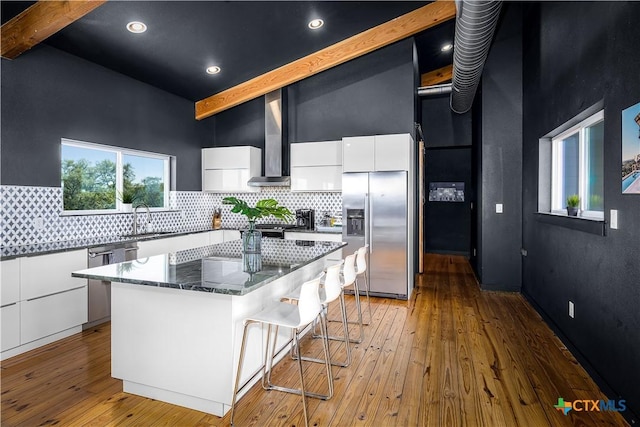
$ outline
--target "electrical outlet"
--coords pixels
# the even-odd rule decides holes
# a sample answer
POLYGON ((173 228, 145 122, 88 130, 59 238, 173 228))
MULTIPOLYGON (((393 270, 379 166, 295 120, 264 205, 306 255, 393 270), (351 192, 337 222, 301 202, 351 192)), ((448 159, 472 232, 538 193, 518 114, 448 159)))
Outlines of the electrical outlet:
POLYGON ((496 204, 496 213, 503 213, 503 204, 499 203, 501 204, 496 204))
POLYGON ((181 219, 184 220, 186 219, 186 214, 184 210, 182 210, 180 214, 181 214, 181 219))
POLYGON ((575 314, 574 303, 571 301, 568 302, 569 310, 569 317, 574 318, 575 316, 575 314))
POLYGON ((610 228, 613 229, 618 229, 618 211, 612 209, 610 212, 610 228))
POLYGON ((41 217, 36 217, 34 221, 34 227, 36 230, 40 230, 44 227, 43 218, 41 217))

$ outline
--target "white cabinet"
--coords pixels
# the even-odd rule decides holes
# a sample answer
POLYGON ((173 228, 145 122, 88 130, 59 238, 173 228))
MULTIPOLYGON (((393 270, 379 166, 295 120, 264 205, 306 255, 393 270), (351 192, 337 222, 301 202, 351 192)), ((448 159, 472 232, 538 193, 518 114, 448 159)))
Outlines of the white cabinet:
POLYGON ((83 249, 64 252, 18 258, 2 262, 2 307, 0 311, 2 340, 1 344, 2 358, 9 357, 37 347, 80 331, 82 324, 87 322, 88 314, 87 280, 72 277, 71 272, 87 268, 87 251, 83 249))
POLYGON ((80 325, 87 322, 88 316, 88 305, 87 286, 21 302, 20 310, 20 335, 21 343, 28 343, 36 340, 80 325))
POLYGON ((21 300, 27 300, 68 290, 82 286, 86 286, 87 282, 85 279, 71 277, 71 272, 87 268, 87 250, 74 250, 76 251, 63 252, 37 256, 20 258, 20 266, 21 300))
POLYGON ((10 304, 15 303, 20 300, 20 274, 19 259, 13 259, 11 260, 1 261, 0 270, 1 270, 0 283, 1 284, 0 291, 0 306, 4 306, 10 304))
POLYGON ((260 190, 260 188, 248 187, 247 182, 251 177, 261 176, 261 149, 250 146, 240 146, 238 147, 224 147, 208 148, 202 149, 202 190, 209 192, 255 192, 260 190))
POLYGON ((413 154, 413 140, 409 134, 394 134, 392 135, 383 135, 352 137, 347 137, 343 138, 343 172, 401 171, 402 170, 408 171, 412 170, 413 154))
POLYGON ((137 258, 146 258, 152 256, 169 253, 174 253, 178 251, 209 245, 209 233, 203 232, 178 236, 161 238, 143 241, 138 241, 138 249, 137 258))
MULTIPOLYGON (((337 233, 324 233, 302 232, 285 232, 285 240, 296 240, 319 241, 342 242, 342 235, 337 233)), ((342 249, 338 250, 327 255, 327 261, 328 265, 338 262, 343 259, 342 253, 342 249)))
POLYGON ((361 136, 359 137, 347 137, 343 138, 343 172, 365 172, 374 171, 374 144, 375 136, 361 136))
POLYGON ((211 245, 221 243, 224 241, 224 230, 215 230, 217 231, 212 231, 208 233, 208 244, 211 245))
POLYGON ((342 141, 326 141, 322 142, 296 143, 291 144, 291 192, 318 191, 337 192, 341 191, 342 177, 342 141))
POLYGON ((0 308, 0 329, 1 337, 0 351, 4 351, 16 347, 20 345, 20 302, 15 302, 11 304, 0 308))
POLYGON ((239 230, 223 230, 223 241, 225 242, 233 240, 237 240, 241 238, 241 234, 239 230))

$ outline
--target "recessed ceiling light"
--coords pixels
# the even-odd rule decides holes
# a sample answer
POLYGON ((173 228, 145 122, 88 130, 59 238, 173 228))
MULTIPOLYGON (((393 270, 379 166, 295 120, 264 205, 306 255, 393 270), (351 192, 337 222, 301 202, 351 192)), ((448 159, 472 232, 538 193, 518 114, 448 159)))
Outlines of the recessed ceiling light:
POLYGON ((308 27, 313 30, 321 28, 324 24, 324 22, 323 20, 318 18, 319 19, 314 19, 308 23, 308 27))
POLYGON ((131 21, 133 22, 129 22, 126 26, 127 30, 133 33, 142 33, 146 31, 147 30, 147 26, 143 22, 137 21, 131 21))
POLYGON ((222 69, 218 66, 211 66, 206 68, 206 72, 209 74, 216 74, 220 72, 221 70, 222 69))
POLYGON ((453 45, 449 43, 442 46, 441 51, 444 52, 450 51, 453 47, 453 45))

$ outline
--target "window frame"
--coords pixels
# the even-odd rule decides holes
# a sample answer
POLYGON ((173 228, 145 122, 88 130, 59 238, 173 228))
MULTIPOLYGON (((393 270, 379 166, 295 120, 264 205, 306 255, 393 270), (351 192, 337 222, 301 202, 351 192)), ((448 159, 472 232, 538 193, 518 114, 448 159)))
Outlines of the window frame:
POLYGON ((586 132, 588 128, 602 122, 604 127, 604 108, 573 126, 550 138, 551 146, 551 180, 550 185, 551 195, 550 212, 559 215, 567 215, 566 208, 566 200, 561 200, 562 188, 561 176, 563 176, 562 143, 565 139, 573 135, 578 134, 578 193, 580 197, 580 208, 582 218, 604 220, 604 206, 602 211, 585 210, 588 187, 588 181, 587 176, 589 157, 587 151, 587 145, 586 132))
MULTIPOLYGON (((170 210, 169 203, 169 193, 172 186, 171 167, 172 156, 163 154, 94 143, 65 138, 61 138, 60 151, 60 168, 63 160, 62 153, 62 148, 64 145, 93 150, 114 153, 116 156, 116 205, 114 209, 74 210, 68 210, 64 209, 64 201, 62 204, 62 215, 84 215, 107 214, 115 214, 124 213, 123 204, 117 196, 123 189, 124 178, 123 174, 124 170, 124 166, 123 159, 125 155, 131 155, 156 159, 163 161, 164 186, 163 197, 163 207, 149 207, 150 211, 165 211, 170 210)), ((61 173, 60 181, 61 181, 62 196, 64 199, 64 186, 61 173)))

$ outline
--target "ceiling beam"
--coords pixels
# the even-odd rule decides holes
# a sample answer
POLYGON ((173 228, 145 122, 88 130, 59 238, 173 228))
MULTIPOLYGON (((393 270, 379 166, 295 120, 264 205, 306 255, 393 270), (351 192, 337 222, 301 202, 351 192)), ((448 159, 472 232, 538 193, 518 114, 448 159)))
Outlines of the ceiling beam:
POLYGON ((455 17, 456 11, 455 2, 447 0, 439 0, 358 34, 240 84, 201 100, 195 103, 195 118, 200 120, 306 78, 423 31, 455 17))
POLYGON ((50 0, 37 2, 1 26, 0 54, 3 58, 14 59, 21 54, 85 15, 106 2, 108 0, 79 0, 57 1, 50 0))
POLYGON ((452 75, 453 65, 451 64, 441 68, 425 73, 421 75, 421 86, 428 86, 440 84, 452 80, 452 75))

